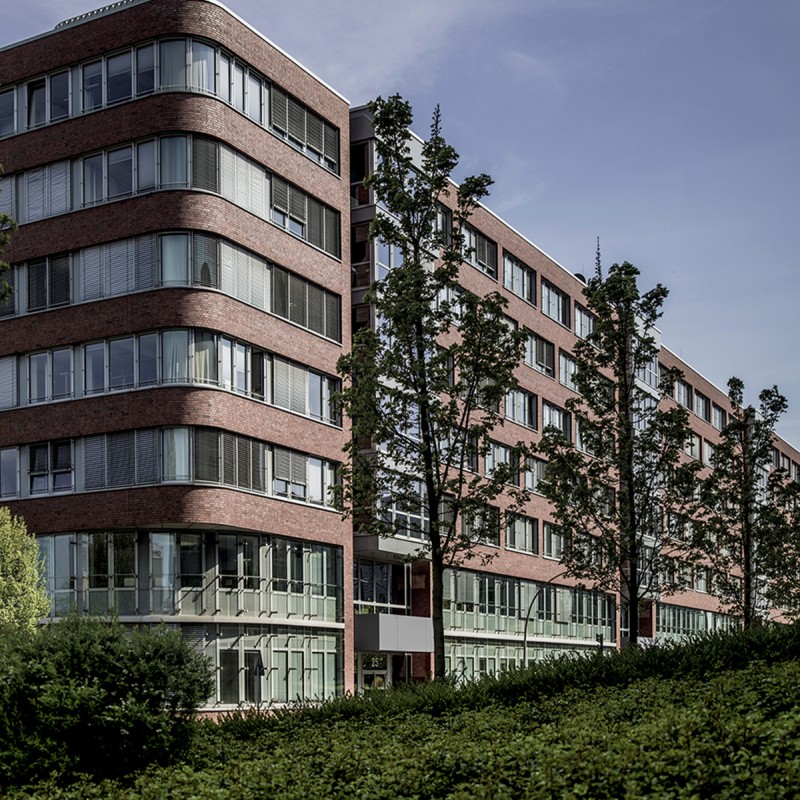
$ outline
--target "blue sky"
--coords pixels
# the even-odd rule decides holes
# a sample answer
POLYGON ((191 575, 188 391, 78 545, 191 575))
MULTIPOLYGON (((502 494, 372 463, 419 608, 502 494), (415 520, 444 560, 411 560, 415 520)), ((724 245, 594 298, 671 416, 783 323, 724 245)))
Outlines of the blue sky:
MULTIPOLYGON (((665 344, 721 388, 732 374, 745 380, 749 400, 755 401, 760 388, 777 384, 790 402, 778 432, 800 447, 800 357, 796 332, 800 291, 800 5, 796 0, 660 0, 498 0, 492 4, 479 0, 295 0, 290 4, 249 0, 229 0, 227 6, 357 105, 379 94, 401 93, 414 104, 417 131, 424 135, 435 103, 441 104, 445 135, 463 156, 456 178, 485 171, 496 179, 488 206, 572 272, 592 272, 598 235, 605 265, 626 259, 641 268, 643 290, 661 281, 670 291, 662 324, 665 344)), ((47 30, 62 19, 98 7, 94 0, 30 0, 3 10, 3 45, 47 30)))

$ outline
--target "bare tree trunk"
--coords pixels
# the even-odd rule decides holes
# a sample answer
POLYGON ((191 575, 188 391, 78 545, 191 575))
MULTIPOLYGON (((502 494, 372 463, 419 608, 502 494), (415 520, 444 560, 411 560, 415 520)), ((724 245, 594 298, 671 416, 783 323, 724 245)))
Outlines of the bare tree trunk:
POLYGON ((433 676, 436 680, 445 677, 445 648, 443 606, 443 585, 444 569, 440 558, 432 557, 431 562, 431 576, 433 641, 434 647, 433 676))

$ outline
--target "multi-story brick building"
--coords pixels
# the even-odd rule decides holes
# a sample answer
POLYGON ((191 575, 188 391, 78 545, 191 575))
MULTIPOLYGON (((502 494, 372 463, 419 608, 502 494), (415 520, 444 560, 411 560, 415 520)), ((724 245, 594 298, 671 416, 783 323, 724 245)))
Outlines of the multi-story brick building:
MULTIPOLYGON (((371 322, 362 296, 369 282, 391 267, 393 255, 365 236, 375 206, 360 183, 373 158, 368 117, 214 0, 124 0, 0 51, 0 206, 21 225, 8 251, 14 293, 0 311, 0 495, 39 537, 46 555, 51 614, 116 612, 123 622, 175 624, 211 657, 220 674, 212 707, 320 696, 426 676, 430 669, 429 583, 425 561, 408 562, 419 541, 356 536, 330 504, 348 428, 330 400, 337 388, 336 363, 355 326, 371 322)), ((528 656, 618 644, 621 633, 616 598, 578 589, 558 576, 560 547, 534 466, 525 473, 531 498, 523 514, 499 533, 487 568, 449 574, 445 599, 449 668, 468 677, 522 662, 526 629, 528 656)), ((518 391, 507 401, 498 449, 556 423, 573 435, 564 403, 570 395, 570 352, 591 321, 581 304, 582 282, 483 207, 473 217, 475 257, 461 269, 463 286, 478 293, 498 288, 509 296, 509 315, 530 333, 518 391)), ((715 627, 722 619, 701 575, 691 590, 655 604, 642 623, 643 636, 674 636, 715 627)), ((662 361, 683 367, 686 386, 678 400, 689 404, 698 436, 693 455, 701 459, 716 439, 728 405, 725 395, 664 348, 662 361)), ((800 479, 800 452, 779 441, 779 456, 800 479)))

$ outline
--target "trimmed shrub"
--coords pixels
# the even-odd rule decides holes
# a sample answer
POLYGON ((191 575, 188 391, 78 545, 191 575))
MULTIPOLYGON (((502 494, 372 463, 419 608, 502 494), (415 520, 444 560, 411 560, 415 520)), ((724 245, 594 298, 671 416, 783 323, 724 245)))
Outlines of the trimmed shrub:
POLYGON ((19 785, 50 775, 67 777, 81 772, 97 777, 121 776, 152 763, 166 763, 184 755, 189 742, 194 712, 213 690, 213 676, 207 659, 182 640, 178 631, 148 627, 130 629, 114 621, 74 616, 29 634, 3 630, 0 639, 0 786, 19 785))

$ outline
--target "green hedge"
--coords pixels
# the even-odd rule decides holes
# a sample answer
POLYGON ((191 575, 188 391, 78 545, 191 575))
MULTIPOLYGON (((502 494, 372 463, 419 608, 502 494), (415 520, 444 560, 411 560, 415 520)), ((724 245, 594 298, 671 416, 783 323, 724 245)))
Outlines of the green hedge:
POLYGON ((207 660, 182 641, 179 633, 161 628, 129 629, 116 622, 75 616, 26 634, 3 630, 0 637, 0 786, 18 785, 50 775, 69 777, 82 772, 98 777, 124 775, 153 762, 166 762, 185 755, 193 727, 192 714, 213 690, 213 680, 207 660))

